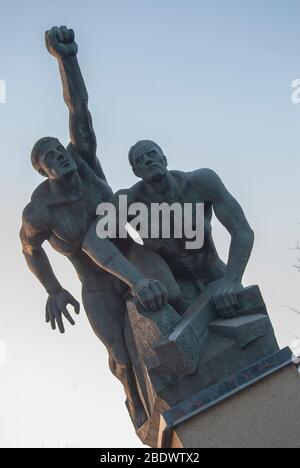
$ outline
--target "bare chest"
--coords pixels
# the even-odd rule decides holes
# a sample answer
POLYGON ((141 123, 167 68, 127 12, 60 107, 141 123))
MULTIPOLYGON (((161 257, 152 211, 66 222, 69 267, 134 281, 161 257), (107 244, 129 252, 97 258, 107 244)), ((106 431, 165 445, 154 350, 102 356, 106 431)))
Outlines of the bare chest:
POLYGON ((176 189, 169 193, 167 192, 162 195, 156 193, 142 192, 136 197, 135 201, 143 204, 148 208, 143 210, 148 219, 148 223, 150 227, 152 223, 157 223, 159 218, 161 224, 163 222, 170 224, 174 229, 174 223, 189 224, 195 229, 199 226, 200 220, 204 226, 204 229, 210 231, 211 227, 212 211, 212 204, 208 202, 200 191, 197 191, 186 184, 177 184, 176 189))
POLYGON ((88 229, 96 218, 96 211, 98 206, 101 201, 101 196, 88 192, 89 193, 84 193, 76 200, 64 203, 50 207, 51 223, 51 232, 48 240, 53 248, 61 254, 69 256, 74 254, 81 246, 86 233, 88 229))

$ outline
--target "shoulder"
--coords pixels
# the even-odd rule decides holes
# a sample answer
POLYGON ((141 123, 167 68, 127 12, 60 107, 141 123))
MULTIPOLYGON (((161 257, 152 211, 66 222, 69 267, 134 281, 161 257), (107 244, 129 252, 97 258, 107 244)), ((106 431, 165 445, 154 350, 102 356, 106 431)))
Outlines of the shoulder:
POLYGON ((34 199, 24 208, 22 216, 23 226, 26 229, 30 231, 35 231, 35 232, 44 230, 48 227, 50 218, 49 217, 49 213, 47 205, 41 200, 37 199, 34 199))
POLYGON ((176 170, 171 170, 170 172, 173 177, 178 180, 186 181, 190 181, 195 179, 210 180, 214 180, 218 179, 220 180, 216 172, 211 169, 207 168, 202 168, 193 171, 187 172, 176 170))
POLYGON ((201 179, 203 181, 215 181, 220 180, 220 178, 215 171, 209 168, 202 168, 197 170, 196 170, 188 173, 189 177, 193 180, 197 179, 201 179))
POLYGON ((215 171, 209 168, 202 168, 197 170, 188 172, 172 171, 172 175, 177 181, 183 189, 189 192, 198 194, 200 197, 208 202, 212 202, 224 196, 226 192, 226 189, 221 179, 215 171))
POLYGON ((140 181, 130 188, 124 189, 122 189, 116 192, 112 200, 119 201, 120 197, 122 196, 126 196, 128 201, 128 203, 134 203, 134 202, 139 200, 140 198, 140 194, 142 193, 143 189, 143 183, 144 182, 140 181))
POLYGON ((224 188, 224 186, 221 179, 215 171, 209 168, 202 168, 188 173, 188 177, 190 182, 193 186, 201 184, 201 187, 210 191, 219 189, 224 188))
POLYGON ((202 168, 200 169, 188 172, 178 171, 169 171, 172 175, 178 182, 186 185, 190 185, 195 186, 198 188, 200 183, 202 188, 216 187, 222 183, 220 178, 215 171, 209 168, 202 168))
POLYGON ((51 192, 50 193, 49 179, 45 180, 36 188, 32 194, 31 199, 32 202, 41 202, 41 204, 43 200, 46 205, 46 201, 49 197, 51 192))
POLYGON ((186 177, 188 173, 183 171, 177 170, 171 170, 169 171, 172 176, 176 178, 182 178, 182 179, 186 178, 186 177))

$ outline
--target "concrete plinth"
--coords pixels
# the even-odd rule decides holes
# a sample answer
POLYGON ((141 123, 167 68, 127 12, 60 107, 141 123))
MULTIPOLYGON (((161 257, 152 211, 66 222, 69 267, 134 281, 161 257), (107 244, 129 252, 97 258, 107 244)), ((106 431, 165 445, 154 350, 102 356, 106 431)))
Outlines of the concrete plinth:
POLYGON ((161 435, 161 447, 184 448, 300 448, 300 375, 295 365, 291 363, 291 352, 286 349, 267 359, 227 380, 197 395, 165 413, 162 418, 161 435))

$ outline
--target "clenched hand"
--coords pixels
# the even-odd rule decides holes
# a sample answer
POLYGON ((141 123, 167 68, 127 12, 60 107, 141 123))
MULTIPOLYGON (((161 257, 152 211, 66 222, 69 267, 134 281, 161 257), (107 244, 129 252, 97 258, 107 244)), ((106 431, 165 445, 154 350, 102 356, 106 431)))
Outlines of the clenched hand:
POLYGON ((73 29, 68 29, 65 25, 60 27, 54 27, 50 30, 45 32, 45 38, 46 46, 50 54, 59 59, 69 56, 75 56, 78 51, 78 47, 75 41, 75 35, 73 29))
POLYGON ((158 311, 166 305, 168 301, 168 294, 167 290, 163 284, 159 281, 152 279, 144 279, 139 281, 132 290, 132 294, 137 297, 142 305, 148 310, 152 312, 158 311))

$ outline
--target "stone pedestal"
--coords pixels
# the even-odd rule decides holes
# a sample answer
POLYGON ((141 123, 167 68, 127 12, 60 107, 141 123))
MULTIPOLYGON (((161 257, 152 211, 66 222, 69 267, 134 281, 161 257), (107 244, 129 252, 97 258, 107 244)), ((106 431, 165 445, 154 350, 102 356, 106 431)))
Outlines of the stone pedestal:
POLYGON ((287 348, 237 374, 197 394, 164 413, 161 422, 159 445, 164 448, 300 448, 300 376, 296 367, 292 362, 291 351, 287 348))
MULTIPOLYGON (((226 393, 232 390, 231 378, 240 372, 245 377, 245 370, 263 360, 277 355, 279 349, 265 305, 258 287, 254 286, 246 288, 239 293, 239 317, 223 320, 214 306, 213 290, 218 287, 218 282, 210 284, 209 289, 203 292, 186 312, 181 317, 172 307, 167 306, 156 313, 149 313, 135 300, 128 301, 125 317, 125 336, 140 398, 146 414, 145 422, 137 430, 137 434, 144 444, 155 448, 159 446, 160 417, 165 414, 173 415, 177 408, 192 400, 197 393, 203 401, 211 400, 211 394, 215 399, 219 394, 210 390, 216 388, 226 393)), ((292 355, 289 350, 289 360, 292 355)))
MULTIPOLYGON (((219 398, 220 390, 227 395, 233 389, 232 376, 237 376, 239 383, 242 375, 242 381, 249 381, 248 374, 245 380, 245 368, 248 372, 249 366, 255 366, 263 360, 268 359, 273 365, 278 357, 282 358, 264 302, 258 287, 254 286, 242 290, 238 296, 240 306, 239 317, 225 320, 221 318, 215 307, 213 296, 214 288, 218 290, 218 282, 214 282, 201 294, 189 309, 181 316, 169 305, 156 313, 150 313, 142 307, 137 300, 128 301, 125 317, 125 338, 132 364, 140 398, 145 411, 145 421, 137 430, 137 434, 144 444, 155 448, 159 446, 160 422, 162 415, 174 415, 179 404, 180 412, 187 401, 193 401, 195 395, 200 395, 200 401, 212 401, 212 397, 219 398), (217 394, 213 388, 217 388, 217 394)), ((289 349, 288 356, 291 362, 291 353, 289 349)), ((168 427, 173 427, 174 423, 170 425, 166 419, 168 427)), ((288 357, 283 353, 284 359, 288 357)))

